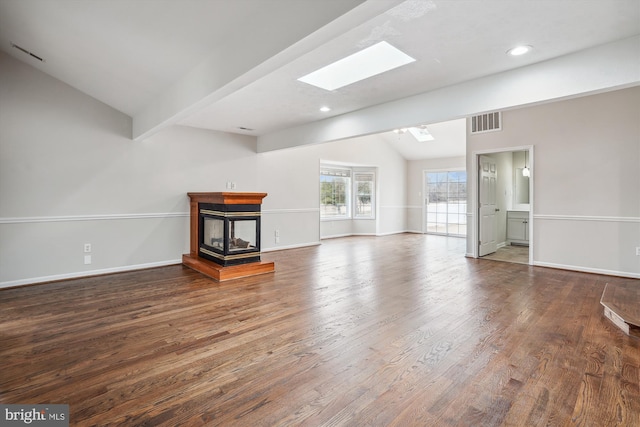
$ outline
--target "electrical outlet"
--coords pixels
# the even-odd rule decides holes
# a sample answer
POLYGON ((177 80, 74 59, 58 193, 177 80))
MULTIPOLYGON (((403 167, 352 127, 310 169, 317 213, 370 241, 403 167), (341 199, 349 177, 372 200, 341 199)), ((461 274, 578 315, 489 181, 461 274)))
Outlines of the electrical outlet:
POLYGON ((231 189, 235 189, 234 190, 236 189, 236 184, 237 183, 233 182, 231 184, 231 189))
POLYGON ((84 246, 84 253, 90 253, 92 250, 91 244, 89 243, 85 243, 84 246))
POLYGON ((232 187, 232 183, 231 181, 227 181, 226 186, 227 189, 231 189, 232 187))
POLYGON ((277 229, 275 231, 275 237, 280 237, 280 231, 281 230, 277 229))
POLYGON ((640 247, 636 247, 636 256, 640 256, 640 247))
POLYGON ((91 255, 85 255, 84 258, 84 264, 87 265, 92 263, 92 259, 91 255))

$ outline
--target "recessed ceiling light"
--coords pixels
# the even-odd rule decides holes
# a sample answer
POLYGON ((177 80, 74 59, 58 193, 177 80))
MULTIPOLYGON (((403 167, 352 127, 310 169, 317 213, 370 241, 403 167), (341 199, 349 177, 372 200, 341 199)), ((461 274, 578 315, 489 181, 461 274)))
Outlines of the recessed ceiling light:
POLYGON ((523 46, 518 46, 511 49, 507 51, 508 54, 512 56, 519 56, 527 53, 532 50, 532 46, 526 45, 521 45, 523 46))
POLYGON ((415 61, 413 58, 384 41, 382 41, 358 52, 346 57, 298 79, 298 80, 326 90, 334 90, 382 73, 399 67, 415 61))
POLYGON ((327 112, 331 111, 331 108, 326 106, 322 106, 320 109, 321 112, 327 112))

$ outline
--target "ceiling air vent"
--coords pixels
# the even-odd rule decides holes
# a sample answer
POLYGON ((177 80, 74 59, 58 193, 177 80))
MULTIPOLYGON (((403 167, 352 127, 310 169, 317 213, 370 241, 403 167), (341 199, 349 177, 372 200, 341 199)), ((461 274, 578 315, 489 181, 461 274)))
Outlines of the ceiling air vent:
POLYGON ((11 46, 28 55, 42 62, 45 62, 43 58, 26 49, 11 42, 11 46))
POLYGON ((500 112, 492 112, 471 117, 471 133, 478 133, 496 131, 500 131, 502 122, 500 112))

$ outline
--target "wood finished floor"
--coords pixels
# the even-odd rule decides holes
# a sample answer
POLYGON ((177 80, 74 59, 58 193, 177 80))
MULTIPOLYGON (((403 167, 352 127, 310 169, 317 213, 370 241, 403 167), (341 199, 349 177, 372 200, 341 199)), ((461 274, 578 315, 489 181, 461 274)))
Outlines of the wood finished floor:
POLYGON ((276 262, 276 273, 219 284, 181 265, 4 290, 0 291, 0 403, 69 403, 71 425, 256 426, 296 425, 311 426, 640 426, 640 339, 626 336, 605 318, 599 300, 606 283, 617 283, 628 279, 464 258, 464 239, 405 234, 382 237, 362 237, 327 240, 320 246, 262 254, 264 260, 276 262))
POLYGON ((506 246, 498 248, 496 252, 484 256, 481 258, 491 260, 525 264, 529 263, 529 246, 510 245, 506 245, 506 246))

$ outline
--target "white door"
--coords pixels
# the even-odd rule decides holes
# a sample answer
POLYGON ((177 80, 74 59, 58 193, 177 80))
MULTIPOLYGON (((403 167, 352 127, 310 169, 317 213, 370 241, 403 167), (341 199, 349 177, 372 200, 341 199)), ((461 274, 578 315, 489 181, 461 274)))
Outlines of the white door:
POLYGON ((495 160, 487 156, 480 156, 479 160, 480 164, 479 171, 479 250, 478 255, 483 256, 497 251, 497 217, 496 213, 498 210, 496 202, 496 185, 497 173, 495 160))

